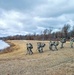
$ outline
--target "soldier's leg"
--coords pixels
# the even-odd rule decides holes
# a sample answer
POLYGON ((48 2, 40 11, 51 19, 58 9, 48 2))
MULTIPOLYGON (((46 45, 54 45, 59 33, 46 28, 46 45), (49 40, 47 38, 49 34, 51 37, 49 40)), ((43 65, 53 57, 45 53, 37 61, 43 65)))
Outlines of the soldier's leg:
POLYGON ((28 48, 28 53, 30 56, 30 48, 28 48))
POLYGON ((51 46, 50 44, 49 49, 52 50, 52 45, 51 46))
POLYGON ((29 55, 33 54, 33 53, 30 47, 28 49, 28 53, 29 55))
POLYGON ((40 53, 44 52, 43 51, 42 47, 40 47, 40 53))
POLYGON ((27 48, 27 53, 25 54, 29 54, 29 48, 27 48))
POLYGON ((40 54, 41 52, 41 46, 40 48, 40 54))
POLYGON ((50 51, 51 50, 51 46, 49 46, 50 51))
POLYGON ((26 55, 29 54, 28 50, 28 46, 27 49, 26 55))
POLYGON ((51 45, 51 49, 53 52, 54 49, 54 45, 55 44, 51 45))
POLYGON ((41 54, 43 51, 43 47, 41 47, 41 54))
POLYGON ((73 47, 73 41, 70 41, 70 45, 72 49, 73 47))
POLYGON ((40 47, 38 47, 38 50, 40 54, 40 47))
POLYGON ((71 48, 73 48, 73 43, 71 43, 71 48))
POLYGON ((56 50, 55 49, 55 46, 53 44, 52 46, 52 51, 56 50))
POLYGON ((56 45, 55 48, 57 50, 58 50, 56 45))
POLYGON ((29 54, 32 55, 33 53, 31 47, 30 50, 29 54))
POLYGON ((63 48, 63 43, 61 43, 61 47, 59 48, 63 48))

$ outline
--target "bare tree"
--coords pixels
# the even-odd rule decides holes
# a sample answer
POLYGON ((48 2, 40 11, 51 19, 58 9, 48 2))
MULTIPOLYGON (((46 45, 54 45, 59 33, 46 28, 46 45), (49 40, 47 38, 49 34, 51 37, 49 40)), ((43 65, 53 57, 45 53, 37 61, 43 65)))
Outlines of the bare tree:
POLYGON ((70 36, 74 37, 74 25, 71 32, 70 31, 70 36))
POLYGON ((63 36, 66 38, 68 38, 68 34, 70 27, 70 25, 69 24, 65 24, 63 28, 62 29, 63 36))
POLYGON ((46 29, 43 31, 44 39, 45 41, 47 38, 48 33, 48 29, 46 29))

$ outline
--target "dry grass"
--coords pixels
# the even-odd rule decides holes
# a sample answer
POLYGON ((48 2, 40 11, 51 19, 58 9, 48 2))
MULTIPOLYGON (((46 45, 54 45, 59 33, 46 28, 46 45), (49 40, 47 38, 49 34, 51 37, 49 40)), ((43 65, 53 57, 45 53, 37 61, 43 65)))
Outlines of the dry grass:
POLYGON ((30 41, 22 40, 8 40, 8 42, 10 42, 14 44, 15 44, 15 46, 12 52, 1 54, 0 55, 0 75, 74 75, 74 48, 72 49, 70 48, 69 43, 66 43, 64 46, 66 47, 62 49, 61 50, 59 45, 58 50, 59 51, 50 51, 48 45, 49 47, 48 41, 42 41, 46 43, 46 45, 44 49, 44 52, 40 54, 39 52, 38 54, 37 47, 37 42, 40 42, 38 41, 34 41, 28 40, 30 41), (34 47, 33 50, 34 54, 32 55, 26 55, 26 44, 27 42, 31 42, 32 43, 34 47))

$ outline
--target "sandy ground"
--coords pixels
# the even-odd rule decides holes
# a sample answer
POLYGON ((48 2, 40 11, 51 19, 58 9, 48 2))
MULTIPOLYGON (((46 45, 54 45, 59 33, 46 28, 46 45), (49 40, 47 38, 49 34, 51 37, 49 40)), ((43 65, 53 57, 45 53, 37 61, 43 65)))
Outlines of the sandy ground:
POLYGON ((71 46, 70 45, 68 41, 65 45, 64 43, 64 48, 62 49, 60 49, 60 44, 58 47, 58 51, 50 51, 49 48, 49 41, 42 41, 46 43, 46 45, 44 49, 44 52, 42 53, 38 53, 37 48, 37 42, 38 42, 40 41, 35 41, 27 40, 29 41, 23 40, 8 40, 8 42, 10 42, 16 45, 14 48, 14 50, 12 52, 0 54, 0 75, 74 75, 74 47, 73 49, 69 47, 71 46), (33 49, 34 54, 32 55, 26 55, 26 44, 27 42, 31 42, 32 43, 34 48, 33 49))

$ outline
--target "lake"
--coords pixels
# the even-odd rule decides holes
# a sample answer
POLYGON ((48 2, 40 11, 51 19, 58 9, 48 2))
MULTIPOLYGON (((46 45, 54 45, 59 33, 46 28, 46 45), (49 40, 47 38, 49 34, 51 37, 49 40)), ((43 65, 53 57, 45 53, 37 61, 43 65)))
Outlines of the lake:
POLYGON ((4 41, 2 40, 0 40, 0 50, 2 50, 8 47, 10 47, 10 45, 4 41))

